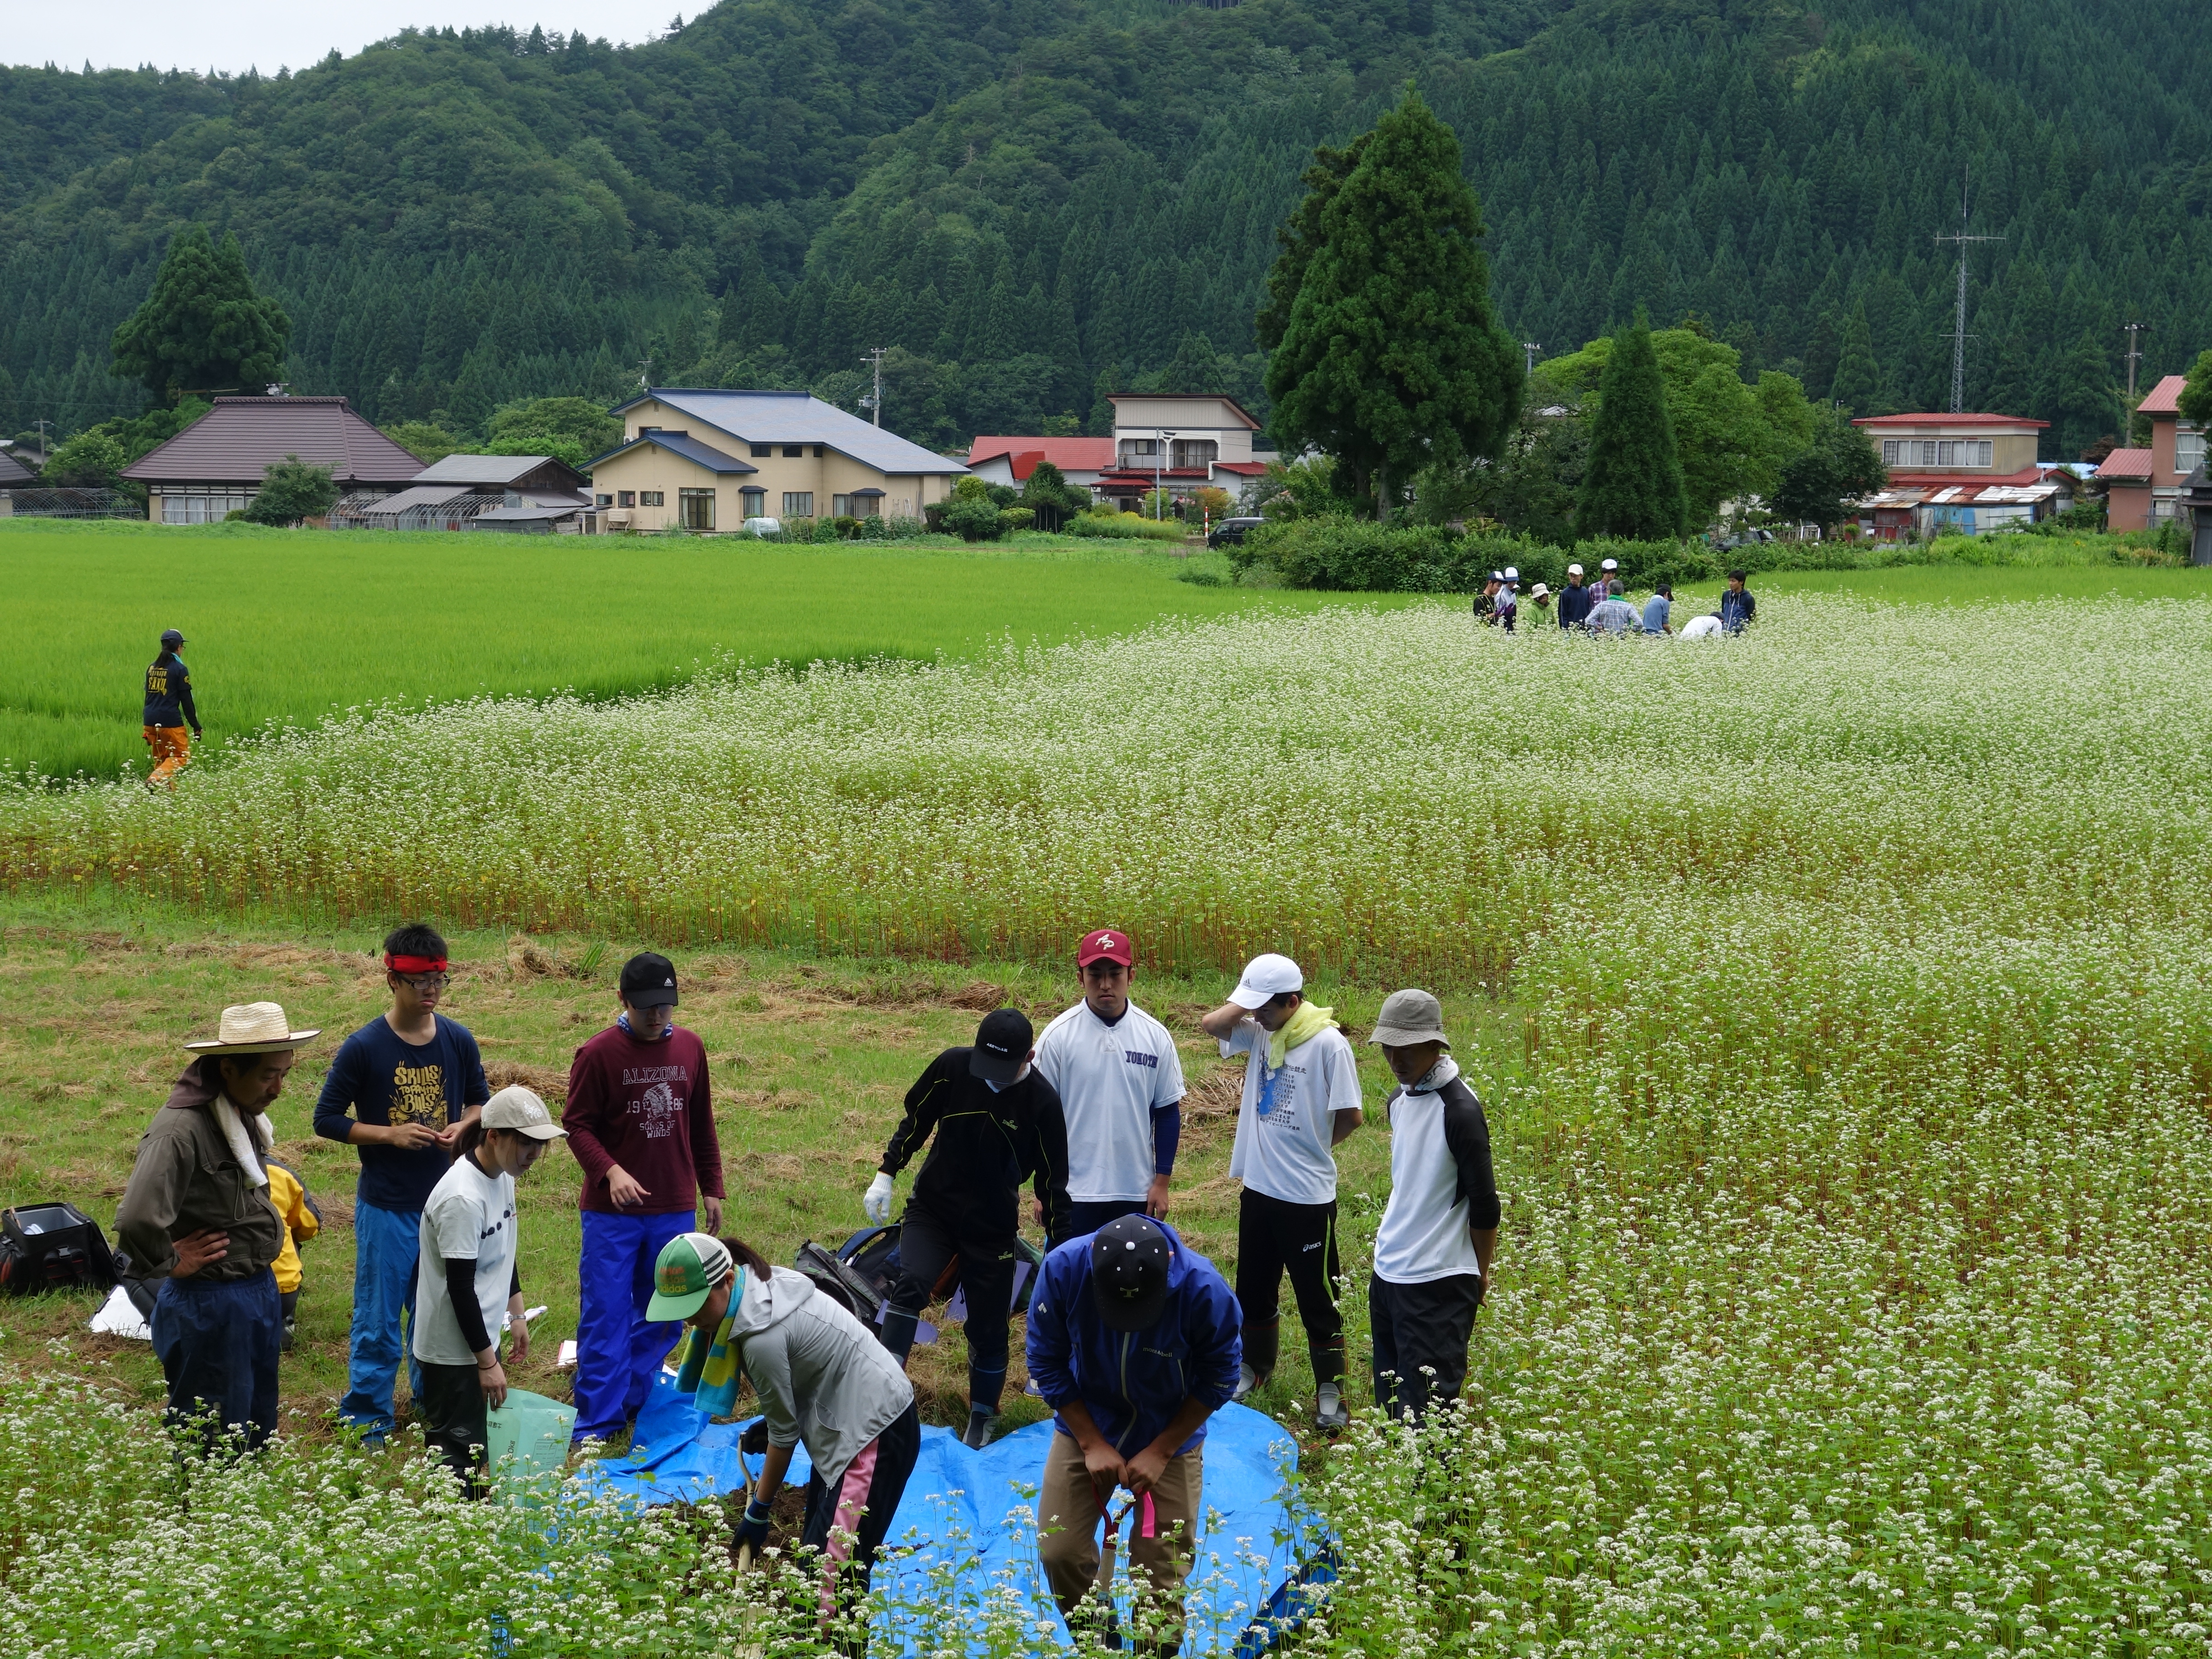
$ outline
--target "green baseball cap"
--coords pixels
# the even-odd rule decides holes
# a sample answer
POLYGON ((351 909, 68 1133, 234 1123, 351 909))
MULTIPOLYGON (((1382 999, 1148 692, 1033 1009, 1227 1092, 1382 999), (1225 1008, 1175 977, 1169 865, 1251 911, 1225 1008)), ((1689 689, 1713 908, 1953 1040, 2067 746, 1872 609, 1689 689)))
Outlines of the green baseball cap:
POLYGON ((672 1238, 661 1250, 655 1264, 654 1289, 644 1316, 651 1322, 686 1320, 699 1310, 716 1287, 730 1278, 734 1266, 731 1254, 717 1237, 704 1233, 689 1232, 672 1238))

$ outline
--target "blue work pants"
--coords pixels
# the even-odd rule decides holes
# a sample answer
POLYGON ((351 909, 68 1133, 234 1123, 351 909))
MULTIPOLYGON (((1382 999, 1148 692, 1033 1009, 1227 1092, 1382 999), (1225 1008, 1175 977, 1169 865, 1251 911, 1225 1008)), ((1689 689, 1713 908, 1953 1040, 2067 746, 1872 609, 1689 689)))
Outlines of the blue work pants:
POLYGON ((229 1280, 164 1278, 159 1282, 150 1325, 154 1348, 168 1382, 167 1418, 172 1427, 204 1431, 210 1447, 224 1428, 243 1429, 248 1449, 258 1449, 276 1428, 282 1328, 279 1299, 273 1273, 264 1268, 257 1276, 229 1280), (220 1424, 207 1419, 211 1411, 220 1424))
POLYGON ((678 1322, 647 1322, 646 1316, 658 1254, 669 1240, 694 1229, 694 1211, 627 1216, 586 1209, 582 1212, 577 1361, 572 1395, 577 1414, 574 1431, 576 1440, 611 1438, 637 1413, 680 1328, 678 1322))
POLYGON ((419 1404, 423 1394, 422 1376, 410 1342, 416 1305, 421 1212, 388 1210, 357 1201, 355 1217, 356 1249, 350 1334, 349 1389, 339 1404, 340 1421, 359 1427, 372 1438, 389 1435, 394 1425, 394 1393, 398 1370, 404 1352, 408 1362, 411 1395, 419 1404))

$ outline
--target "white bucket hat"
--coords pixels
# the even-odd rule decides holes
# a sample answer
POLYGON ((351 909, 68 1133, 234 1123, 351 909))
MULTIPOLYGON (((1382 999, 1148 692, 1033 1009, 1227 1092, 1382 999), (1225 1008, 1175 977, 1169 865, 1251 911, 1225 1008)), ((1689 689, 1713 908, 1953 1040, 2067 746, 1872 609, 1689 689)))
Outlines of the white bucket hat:
POLYGON ((210 1040, 187 1041, 184 1046, 190 1051, 204 1054, 255 1054, 276 1052, 293 1048, 320 1035, 320 1028, 292 1030, 283 1006, 274 1002, 264 1001, 226 1007, 220 1017, 217 1036, 210 1040))

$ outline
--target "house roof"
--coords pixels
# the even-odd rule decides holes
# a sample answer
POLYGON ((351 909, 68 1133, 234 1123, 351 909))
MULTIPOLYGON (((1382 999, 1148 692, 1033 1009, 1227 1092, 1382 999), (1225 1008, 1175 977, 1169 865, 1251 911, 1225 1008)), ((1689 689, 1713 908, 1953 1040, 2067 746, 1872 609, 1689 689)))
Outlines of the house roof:
POLYGON ((937 454, 803 392, 753 391, 655 387, 615 408, 618 415, 653 398, 749 444, 820 444, 890 475, 955 474, 967 471, 964 463, 937 454))
POLYGON ((1921 505, 1940 506, 2036 504, 2073 495, 2071 475, 2043 482, 2007 482, 1942 480, 1923 480, 1902 483, 1893 481, 1888 489, 1861 499, 1856 504, 1860 510, 1912 507, 1921 505))
POLYGON ((2137 413, 2179 416, 2178 398, 2186 384, 2186 376, 2171 374, 2164 377, 2148 393, 2138 406, 2137 413))
POLYGON ((473 522, 478 523, 553 521, 587 509, 587 504, 580 502, 567 502, 554 504, 536 504, 489 508, 476 516, 473 522))
POLYGON ((2032 465, 2010 473, 1962 478, 1956 471, 1919 472, 1900 470, 1891 471, 1890 481, 1893 487, 1916 485, 1931 488, 1942 488, 1965 483, 1976 484, 2027 485, 2037 483, 2045 475, 2039 465, 2032 465))
POLYGON ((720 475, 750 475, 759 471, 749 463, 682 433, 655 429, 623 444, 586 463, 587 469, 644 446, 655 446, 720 475))
POLYGON ((1109 395, 1109 403, 1117 405, 1124 402, 1145 401, 1154 402, 1214 402, 1226 404, 1251 430, 1259 431, 1262 425, 1232 398, 1224 393, 1180 394, 1127 392, 1109 395))
POLYGON ((418 473, 414 481, 418 483, 483 484, 507 487, 549 464, 581 482, 580 475, 551 456, 538 455, 518 456, 459 453, 447 456, 418 473))
POLYGON ((2154 471, 2153 452, 2146 448, 2120 448, 2112 452, 2098 467, 2094 476, 2099 478, 2148 481, 2154 471))
POLYGON ((395 515, 413 509, 441 506, 475 493, 465 483, 445 483, 441 484, 417 484, 363 506, 360 510, 366 515, 395 515))
POLYGON ((24 465, 11 454, 5 452, 0 452, 0 486, 11 486, 28 484, 35 482, 37 475, 24 465))
POLYGON ((404 484, 413 482, 423 471, 421 460, 355 413, 343 397, 216 397, 209 413, 122 471, 123 477, 143 483, 260 483, 271 465, 293 454, 309 465, 328 467, 341 487, 363 483, 404 484))
POLYGON ((1101 471, 1114 465, 1115 447, 1113 437, 990 436, 977 436, 969 452, 968 463, 970 468, 1001 455, 1009 456, 1013 477, 1025 482, 1040 462, 1048 462, 1063 471, 1101 471))
POLYGON ((1953 427, 2004 427, 2041 429, 2051 423, 2029 417, 1984 413, 1948 413, 1931 412, 1856 417, 1851 423, 1860 427, 1891 428, 1942 426, 1953 427))

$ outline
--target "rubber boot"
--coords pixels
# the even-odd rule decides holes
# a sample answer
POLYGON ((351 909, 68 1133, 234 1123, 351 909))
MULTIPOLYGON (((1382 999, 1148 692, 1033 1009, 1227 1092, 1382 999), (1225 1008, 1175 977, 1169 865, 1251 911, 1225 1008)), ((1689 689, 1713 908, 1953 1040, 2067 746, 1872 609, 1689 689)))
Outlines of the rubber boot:
POLYGON ((891 1309, 885 1312, 878 1329, 882 1344, 903 1369, 906 1364, 915 1340, 919 1321, 919 1315, 891 1309))
POLYGON ((1316 1383, 1316 1425, 1323 1431, 1334 1432, 1349 1425, 1349 1413, 1342 1398, 1346 1372, 1346 1346, 1342 1336, 1334 1339, 1310 1344, 1310 1356, 1316 1383))
POLYGON ((997 1413, 1006 1371, 1003 1365, 994 1369, 981 1369, 971 1364, 969 1369, 970 1413, 967 1426, 962 1436, 963 1443, 974 1449, 981 1449, 989 1441, 989 1425, 997 1413))
POLYGON ((1280 1316, 1262 1323, 1247 1327, 1243 1335, 1243 1359, 1238 1386, 1232 1398, 1240 1401, 1267 1382, 1276 1365, 1279 1352, 1280 1316))

